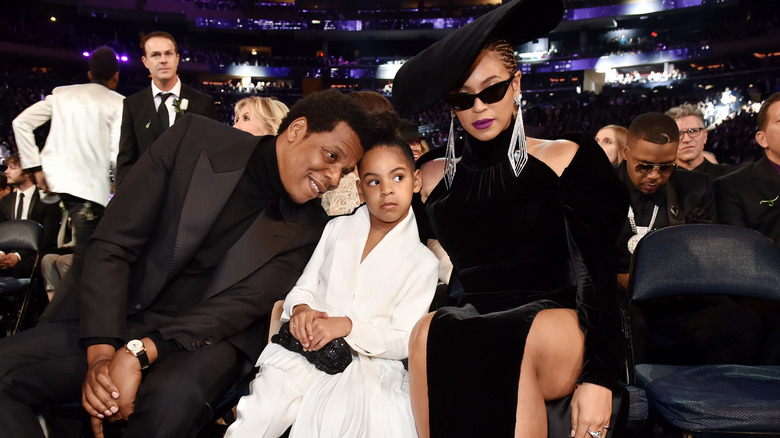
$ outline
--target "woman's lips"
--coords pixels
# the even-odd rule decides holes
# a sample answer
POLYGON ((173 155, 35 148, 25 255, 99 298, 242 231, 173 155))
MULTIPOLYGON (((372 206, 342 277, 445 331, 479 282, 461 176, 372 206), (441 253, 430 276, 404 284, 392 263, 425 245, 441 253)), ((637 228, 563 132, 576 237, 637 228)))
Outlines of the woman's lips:
POLYGON ((494 120, 495 119, 482 119, 477 121, 472 124, 473 127, 479 130, 487 129, 488 128, 493 124, 494 120))

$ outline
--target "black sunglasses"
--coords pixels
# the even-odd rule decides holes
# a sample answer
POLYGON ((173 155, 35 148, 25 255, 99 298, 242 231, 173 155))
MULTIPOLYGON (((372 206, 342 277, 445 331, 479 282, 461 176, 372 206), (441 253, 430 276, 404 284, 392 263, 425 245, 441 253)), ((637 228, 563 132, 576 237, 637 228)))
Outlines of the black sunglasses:
POLYGON ((639 163, 635 165, 635 169, 638 174, 648 174, 654 170, 654 168, 658 170, 660 174, 669 174, 676 168, 677 164, 673 163, 658 164, 652 163, 639 163))
POLYGON ((494 103, 503 99, 511 83, 514 78, 510 78, 504 81, 499 82, 488 87, 476 94, 460 93, 448 95, 444 97, 445 102, 455 111, 462 111, 473 107, 476 98, 479 98, 483 103, 488 104, 494 103))

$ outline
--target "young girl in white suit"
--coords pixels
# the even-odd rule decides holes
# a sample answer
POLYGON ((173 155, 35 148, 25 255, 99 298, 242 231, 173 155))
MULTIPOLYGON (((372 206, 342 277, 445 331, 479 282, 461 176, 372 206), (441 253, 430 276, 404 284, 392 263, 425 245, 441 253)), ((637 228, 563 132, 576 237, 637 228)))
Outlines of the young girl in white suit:
POLYGON ((368 148, 358 166, 358 192, 365 203, 353 215, 338 217, 329 222, 312 257, 296 285, 286 298, 282 320, 289 320, 289 332, 302 344, 304 351, 317 351, 334 339, 343 337, 352 351, 352 361, 343 372, 331 375, 319 370, 302 355, 274 343, 268 345, 258 359, 259 373, 251 384, 250 394, 239 400, 236 422, 228 429, 227 438, 278 437, 292 424, 290 437, 417 437, 409 398, 408 375, 400 361, 407 357, 409 336, 414 325, 428 310, 437 284, 438 260, 419 240, 415 218, 410 206, 413 194, 420 191, 421 181, 411 150, 405 142, 396 138, 368 148))

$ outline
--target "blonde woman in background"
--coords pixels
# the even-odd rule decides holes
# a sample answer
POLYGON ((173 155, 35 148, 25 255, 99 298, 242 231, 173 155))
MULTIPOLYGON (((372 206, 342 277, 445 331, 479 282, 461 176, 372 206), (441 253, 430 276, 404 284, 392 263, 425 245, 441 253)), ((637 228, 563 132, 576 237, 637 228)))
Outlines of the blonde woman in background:
POLYGON ((274 98, 251 96, 243 99, 237 102, 235 106, 234 127, 257 136, 276 135, 278 128, 282 121, 289 111, 289 108, 283 103, 274 98))

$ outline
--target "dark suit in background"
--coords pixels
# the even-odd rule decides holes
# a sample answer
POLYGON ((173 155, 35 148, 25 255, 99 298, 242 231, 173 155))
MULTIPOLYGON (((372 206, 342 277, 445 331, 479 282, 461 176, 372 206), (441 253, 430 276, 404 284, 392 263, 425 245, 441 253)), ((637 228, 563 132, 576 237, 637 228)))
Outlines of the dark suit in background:
MULTIPOLYGON (((631 305, 633 331, 635 335, 635 358, 638 363, 691 364, 714 363, 755 363, 760 347, 759 320, 757 315, 728 297, 710 297, 703 296, 690 299, 673 298, 646 303, 641 306, 631 305)), ((717 223, 717 214, 712 180, 702 173, 681 169, 674 170, 667 182, 652 195, 643 195, 628 178, 625 161, 617 168, 619 177, 628 187, 638 226, 648 226, 652 213, 653 205, 658 205, 659 209, 653 230, 683 224, 717 223)), ((631 257, 627 247, 628 240, 634 234, 627 220, 618 242, 619 262, 618 273, 629 273, 631 257)))
POLYGON ((78 298, 65 301, 55 322, 0 340, 0 436, 42 437, 32 408, 79 399, 87 364, 85 345, 113 343, 119 348, 129 339, 151 336, 160 354, 141 382, 125 437, 191 437, 211 418, 211 404, 254 364, 267 339, 268 316, 275 300, 282 299, 296 282, 315 247, 327 218, 317 199, 299 206, 290 201, 280 183, 275 152, 275 137, 256 137, 200 116, 186 115, 159 138, 127 175, 127 184, 118 189, 89 245, 78 298), (265 206, 257 213, 258 206, 244 201, 247 196, 261 199, 265 206), (257 189, 257 176, 263 184, 257 189), (24 385, 23 394, 15 389, 24 385))
MULTIPOLYGON (((27 219, 36 221, 43 226, 42 250, 41 255, 57 248, 57 240, 62 214, 58 204, 46 204, 40 201, 40 193, 36 188, 30 203, 27 219)), ((22 259, 14 267, 7 271, 0 270, 0 276, 9 276, 19 278, 30 277, 34 263, 34 252, 22 250, 5 252, 18 252, 22 259)), ((14 192, 3 197, 0 201, 0 222, 14 220, 16 215, 14 209, 18 192, 14 192)))
POLYGON ((735 172, 715 180, 715 189, 718 202, 720 223, 745 227, 756 230, 767 236, 780 246, 780 177, 773 167, 765 154, 760 160, 735 172))
MULTIPOLYGON (((137 93, 127 97, 124 101, 122 124, 115 180, 117 186, 123 181, 129 170, 138 159, 162 133, 164 129, 159 119, 151 86, 149 86, 137 93)), ((185 113, 201 114, 217 121, 218 116, 211 96, 197 91, 181 83, 181 99, 188 99, 188 106, 185 113)), ((177 113, 176 121, 182 116, 177 113)))

